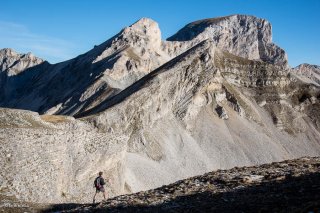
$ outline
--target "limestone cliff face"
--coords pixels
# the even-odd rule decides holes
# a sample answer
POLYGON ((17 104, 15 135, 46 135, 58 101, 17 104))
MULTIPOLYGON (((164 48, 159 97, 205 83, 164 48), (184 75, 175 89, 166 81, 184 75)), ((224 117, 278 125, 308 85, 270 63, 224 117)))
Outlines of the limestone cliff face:
POLYGON ((161 50, 161 34, 157 23, 150 19, 144 18, 130 26, 125 28, 117 35, 86 53, 68 61, 53 65, 43 64, 40 66, 30 66, 41 62, 33 56, 22 56, 7 50, 9 56, 3 56, 3 69, 8 67, 9 71, 3 74, 1 86, 4 90, 10 90, 9 92, 0 94, 0 106, 14 108, 26 109, 48 114, 63 114, 72 115, 81 112, 98 104, 103 100, 114 95, 171 58, 161 50), (19 63, 15 63, 10 54, 22 58, 19 63), (30 67, 26 72, 20 73, 20 71, 30 67), (15 64, 11 68, 10 64, 15 64))
MULTIPOLYGON (((24 54, 17 54, 14 50, 7 48, 0 50, 0 106, 6 107, 21 108, 15 104, 19 101, 17 98, 18 94, 21 93, 25 94, 30 91, 34 84, 36 80, 36 76, 40 75, 45 72, 45 70, 49 64, 49 63, 41 59, 36 57, 32 53, 24 54)), ((26 103, 22 103, 22 108, 26 107, 27 105, 31 103, 30 100, 26 103)))
POLYGON ((272 28, 270 23, 266 20, 252 16, 242 15, 233 15, 231 16, 208 19, 193 22, 187 25, 176 33, 176 34, 167 39, 170 41, 184 41, 191 44, 191 46, 206 39, 212 39, 216 47, 236 55, 253 60, 259 60, 280 65, 287 65, 287 56, 284 50, 272 43, 272 28))
POLYGON ((292 69, 292 73, 300 79, 306 82, 312 83, 319 86, 320 84, 320 66, 307 64, 302 64, 292 69))
POLYGON ((100 129, 112 128, 113 132, 130 136, 127 145, 125 181, 132 191, 150 188, 195 174, 218 168, 228 168, 238 165, 249 165, 306 155, 319 155, 320 151, 319 136, 319 114, 311 110, 319 107, 319 99, 316 98, 319 93, 319 88, 314 87, 310 94, 316 101, 308 104, 306 100, 298 99, 304 95, 300 90, 295 88, 297 82, 291 80, 288 71, 279 66, 250 60, 235 56, 217 49, 212 41, 205 41, 162 66, 149 74, 108 101, 104 102, 98 107, 88 112, 88 121, 100 129), (223 108, 227 118, 222 120, 218 108, 223 108), (310 108, 303 108, 305 104, 310 108))
POLYGON ((45 202, 91 202, 93 191, 92 182, 97 172, 101 170, 105 172, 106 178, 111 180, 107 188, 108 192, 111 196, 153 188, 184 178, 217 169, 245 165, 252 165, 309 155, 320 155, 319 132, 320 113, 316 110, 319 106, 319 88, 292 80, 288 72, 280 67, 263 62, 248 60, 217 49, 212 41, 204 41, 145 76, 112 98, 104 101, 95 107, 79 115, 84 117, 77 119, 64 116, 40 115, 28 111, 2 110, 0 115, 1 155, 1 172, 0 177, 2 193, 13 195, 22 200, 45 202), (308 92, 311 98, 303 98, 304 92, 308 92), (225 115, 221 116, 219 109, 223 109, 225 115), (39 189, 39 183, 44 187, 39 189))
POLYGON ((12 109, 0 109, 0 183, 0 195, 13 196, 20 200, 44 202, 91 202, 93 191, 92 182, 98 171, 104 171, 107 179, 111 180, 107 188, 108 192, 111 196, 153 188, 188 177, 217 169, 245 165, 251 165, 305 156, 320 155, 320 112, 320 90, 318 86, 298 79, 285 64, 261 60, 261 55, 254 57, 252 46, 248 46, 248 55, 242 55, 241 51, 236 55, 218 47, 215 39, 198 40, 194 43, 187 41, 161 41, 159 28, 156 23, 148 19, 142 19, 99 46, 97 46, 87 53, 69 61, 53 65, 46 64, 33 67, 13 76, 6 75, 9 80, 5 85, 20 85, 19 90, 5 94, 1 93, 1 106, 16 108, 23 107, 47 114, 41 116, 35 112, 12 109), (59 115, 48 115, 52 113, 74 115, 74 117, 59 115))
POLYGON ((17 53, 13 50, 9 48, 5 48, 0 50, 0 72, 6 72, 8 76, 16 75, 25 70, 40 64, 44 62, 42 59, 35 57, 32 53, 24 54, 19 54, 17 53))
POLYGON ((231 53, 245 58, 264 61, 282 66, 287 64, 286 54, 282 49, 274 45, 271 40, 271 26, 268 21, 251 16, 236 15, 221 18, 209 19, 194 22, 188 25, 166 41, 161 41, 161 34, 158 24, 151 19, 143 18, 132 25, 126 28, 109 40, 95 47, 90 51, 71 60, 53 65, 44 62, 39 66, 33 66, 43 62, 31 55, 20 55, 8 50, 3 50, 8 52, 8 57, 2 56, 3 68, 9 68, 8 72, 2 74, 2 81, 1 86, 3 91, 8 91, 0 94, 0 106, 5 107, 25 109, 48 114, 58 114, 73 115, 81 113, 100 104, 104 100, 113 96, 156 68, 197 44, 207 39, 212 40, 215 46, 231 53), (11 54, 21 58, 19 63, 14 63, 11 54), (29 67, 28 72, 19 73, 29 67))
POLYGON ((118 35, 111 39, 112 40, 110 44, 105 43, 97 47, 88 53, 89 56, 94 55, 95 58, 92 63, 97 63, 109 57, 115 58, 114 66, 104 71, 104 78, 106 82, 115 88, 121 89, 125 88, 140 78, 170 59, 161 50, 161 33, 157 23, 150 19, 143 18, 132 25, 123 29, 118 35))
POLYGON ((101 170, 105 172, 107 178, 112 180, 112 190, 111 195, 128 192, 124 190, 124 179, 122 176, 124 170, 123 162, 126 146, 123 142, 125 135, 112 135, 98 130, 92 126, 71 117, 63 116, 54 116, 50 115, 40 116, 35 112, 7 109, 0 109, 0 164, 1 168, 0 173, 0 196, 5 195, 20 200, 45 203, 73 201, 75 202, 88 201, 92 197, 93 185, 93 181, 97 174, 97 172, 101 170))

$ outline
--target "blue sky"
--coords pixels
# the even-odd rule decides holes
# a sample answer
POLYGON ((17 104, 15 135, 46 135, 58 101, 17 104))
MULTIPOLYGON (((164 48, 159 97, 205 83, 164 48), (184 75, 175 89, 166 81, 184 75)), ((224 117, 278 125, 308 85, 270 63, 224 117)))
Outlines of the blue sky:
POLYGON ((167 38, 189 22, 205 18, 237 14, 247 14, 265 18, 273 24, 273 41, 286 50, 289 58, 289 64, 293 67, 303 62, 320 65, 320 0, 206 0, 163 0, 159 1, 153 0, 121 0, 117 1, 95 0, 2 0, 0 7, 0 48, 10 47, 22 53, 30 52, 53 63, 72 58, 89 50, 95 45, 103 42, 124 28, 142 17, 150 17, 159 23, 163 39, 167 38))

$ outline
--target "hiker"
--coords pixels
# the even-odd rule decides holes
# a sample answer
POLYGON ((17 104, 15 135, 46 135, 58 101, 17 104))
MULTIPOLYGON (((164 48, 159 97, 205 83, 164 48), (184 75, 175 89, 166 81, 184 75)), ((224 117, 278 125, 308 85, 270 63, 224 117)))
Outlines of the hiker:
POLYGON ((95 198, 97 194, 97 193, 102 192, 103 194, 104 200, 106 200, 107 196, 107 195, 104 187, 105 183, 103 176, 102 178, 103 172, 100 171, 98 174, 98 178, 97 176, 94 182, 94 186, 96 189, 95 195, 94 195, 93 199, 93 203, 95 203, 95 198))

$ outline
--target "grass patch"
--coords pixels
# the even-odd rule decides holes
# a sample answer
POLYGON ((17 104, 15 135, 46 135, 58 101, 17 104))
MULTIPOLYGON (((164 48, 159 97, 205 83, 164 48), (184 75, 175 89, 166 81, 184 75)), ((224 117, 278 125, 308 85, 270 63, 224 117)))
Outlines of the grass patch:
POLYGON ((69 120, 65 117, 67 116, 55 115, 40 115, 40 118, 45 121, 48 122, 53 123, 57 123, 66 122, 69 120))

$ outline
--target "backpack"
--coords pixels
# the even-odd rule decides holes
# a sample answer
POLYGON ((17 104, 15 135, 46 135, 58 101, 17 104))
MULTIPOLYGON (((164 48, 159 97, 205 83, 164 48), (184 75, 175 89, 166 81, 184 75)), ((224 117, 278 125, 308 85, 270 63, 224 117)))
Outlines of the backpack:
POLYGON ((102 187, 101 182, 101 177, 97 177, 94 181, 94 186, 96 189, 100 189, 102 187))

